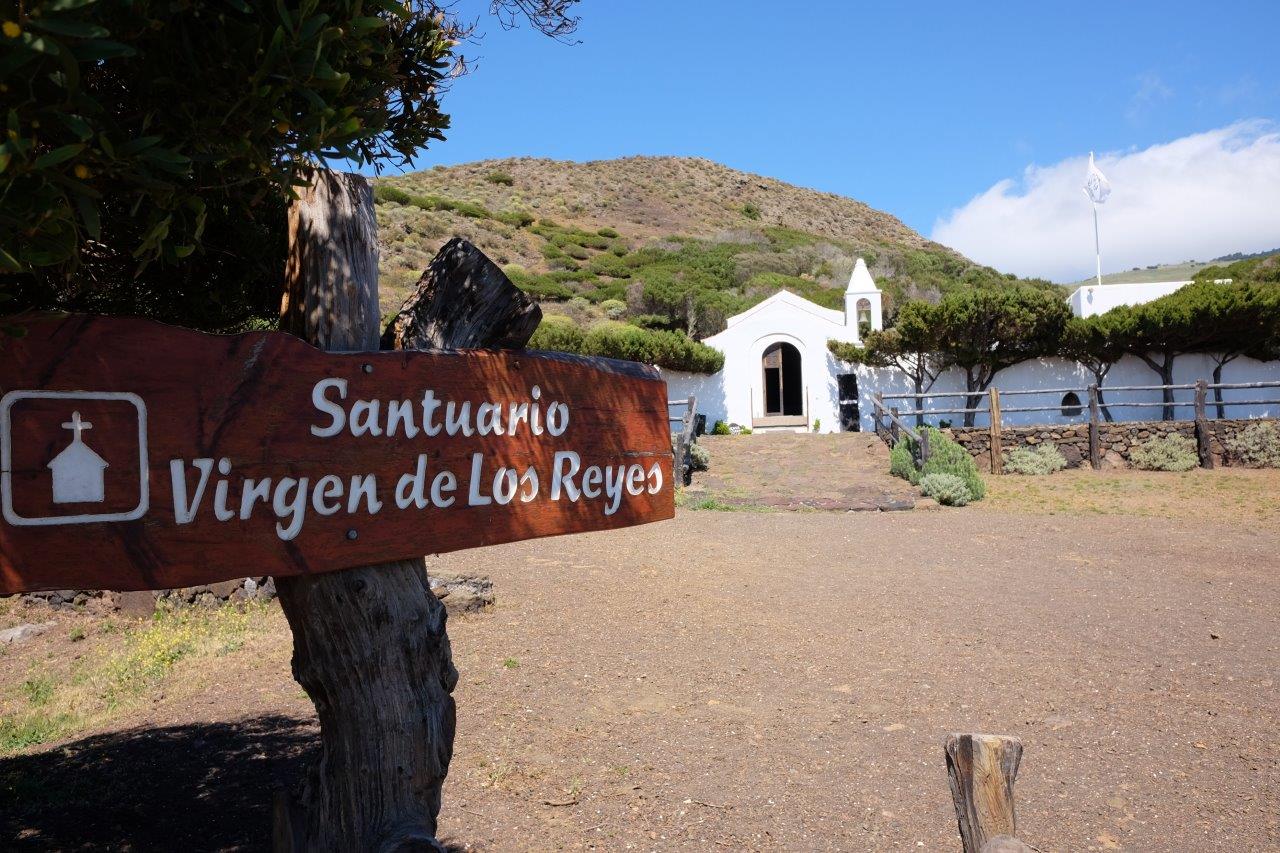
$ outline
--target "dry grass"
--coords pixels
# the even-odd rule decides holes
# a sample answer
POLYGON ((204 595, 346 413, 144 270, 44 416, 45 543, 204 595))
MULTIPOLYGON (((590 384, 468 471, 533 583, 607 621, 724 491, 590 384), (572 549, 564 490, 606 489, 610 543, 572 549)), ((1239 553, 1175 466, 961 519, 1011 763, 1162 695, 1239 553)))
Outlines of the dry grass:
MULTIPOLYGON (((160 695, 178 696, 199 692, 205 683, 201 676, 212 659, 237 653, 268 624, 267 605, 254 604, 243 607, 165 609, 147 621, 72 615, 55 619, 48 639, 40 638, 47 652, 33 657, 22 648, 0 650, 0 667, 6 687, 0 692, 0 756, 106 725, 160 695)), ((10 598, 1 603, 0 620, 7 624, 41 615, 10 598)))
POLYGON ((1041 515, 1124 515, 1251 525, 1273 525, 1280 520, 1280 470, 1221 468, 1213 470, 1196 469, 1185 473, 1150 472, 1125 469, 1095 472, 1089 469, 1073 469, 1047 476, 985 475, 989 495, 979 506, 987 509, 1041 515))

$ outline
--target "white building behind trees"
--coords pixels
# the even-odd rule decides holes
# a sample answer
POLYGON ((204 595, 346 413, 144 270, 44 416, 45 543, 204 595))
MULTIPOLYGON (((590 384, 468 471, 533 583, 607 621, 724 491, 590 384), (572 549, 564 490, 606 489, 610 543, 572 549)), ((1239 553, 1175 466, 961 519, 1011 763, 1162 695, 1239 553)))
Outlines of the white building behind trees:
MULTIPOLYGON (((716 420, 760 430, 832 432, 872 428, 872 395, 911 392, 911 382, 900 370, 845 364, 828 352, 828 340, 860 343, 863 330, 883 328, 882 294, 861 258, 857 259, 845 292, 843 312, 825 308, 784 290, 728 320, 726 330, 703 341, 724 354, 724 368, 716 374, 702 375, 663 370, 671 400, 696 395, 698 412, 707 415, 708 429, 716 420)), ((1076 398, 1094 381, 1092 375, 1078 364, 1057 357, 1028 360, 999 372, 992 385, 1002 390, 1081 389, 1076 398)), ((1092 316, 1117 306, 1143 303, 1171 293, 1190 282, 1157 282, 1084 285, 1066 298, 1076 316, 1092 316)), ((1061 393, 1020 395, 1017 406, 1055 406, 1055 412, 1004 413, 1005 425, 1075 422, 1088 418, 1079 400, 1061 393)), ((1159 408, 1125 407, 1124 403, 1161 402, 1160 390, 1117 393, 1106 401, 1115 420, 1158 419, 1159 408)), ((1224 366, 1223 383, 1280 380, 1280 362, 1263 362, 1241 357, 1224 366)), ((1127 356, 1112 367, 1102 389, 1105 399, 1107 386, 1159 385, 1156 374, 1136 357, 1127 356)), ((1211 378, 1214 365, 1210 355, 1194 353, 1176 358, 1173 384, 1188 384, 1211 378)), ((1280 405, 1228 406, 1227 418, 1277 417, 1280 405)), ((952 369, 939 377, 930 390, 938 393, 965 390, 964 372, 952 369)), ((964 398, 926 399, 924 408, 960 408, 964 398)), ((1225 400, 1258 399, 1257 390, 1229 389, 1222 391, 1225 400)), ((928 415, 927 423, 960 423, 963 418, 953 415, 928 415)), ((1175 401, 1191 401, 1193 390, 1175 391, 1175 401)), ((1178 417, 1188 417, 1191 409, 1179 406, 1178 417)), ((975 424, 986 425, 986 414, 978 414, 975 424)))

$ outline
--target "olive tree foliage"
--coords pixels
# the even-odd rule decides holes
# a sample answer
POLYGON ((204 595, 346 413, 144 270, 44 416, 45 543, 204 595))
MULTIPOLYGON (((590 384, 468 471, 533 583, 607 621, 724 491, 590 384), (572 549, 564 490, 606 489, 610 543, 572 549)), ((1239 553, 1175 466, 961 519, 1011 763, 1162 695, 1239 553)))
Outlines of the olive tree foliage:
MULTIPOLYGON (((446 132, 450 122, 439 101, 453 78, 467 67, 457 45, 474 37, 475 23, 460 22, 448 6, 417 0, 284 0, 272 3, 220 0, 114 2, 110 0, 28 0, 0 14, 0 101, 6 134, 0 144, 0 282, 0 314, 33 307, 145 315, 216 331, 239 328, 273 317, 278 307, 286 246, 285 211, 303 170, 328 159, 365 166, 402 165, 446 132)), ((569 0, 494 0, 491 8, 506 23, 524 17, 559 38, 573 31, 569 0)))
MULTIPOLYGON (((965 372, 967 396, 965 408, 974 409, 998 372, 1025 360, 1055 353, 1071 313, 1060 294, 1023 285, 1001 288, 980 288, 949 293, 937 305, 934 314, 939 342, 939 357, 945 367, 957 367, 965 372)), ((975 412, 965 412, 964 426, 973 426, 975 412)))
MULTIPOLYGON (((940 348, 935 305, 922 301, 910 301, 901 306, 895 318, 894 325, 887 329, 866 332, 863 345, 833 340, 828 342, 828 348, 837 358, 845 362, 878 367, 890 367, 900 370, 910 379, 915 393, 922 394, 930 389, 945 367, 938 354, 940 348)), ((916 412, 916 424, 922 426, 924 422, 923 413, 916 412)), ((917 398, 915 408, 919 410, 923 408, 921 399, 917 398)))

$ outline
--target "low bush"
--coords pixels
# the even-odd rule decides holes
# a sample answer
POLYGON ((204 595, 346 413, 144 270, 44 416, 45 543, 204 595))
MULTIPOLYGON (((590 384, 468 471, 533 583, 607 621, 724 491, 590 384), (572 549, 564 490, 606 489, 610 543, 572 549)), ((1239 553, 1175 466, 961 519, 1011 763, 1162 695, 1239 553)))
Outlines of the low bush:
POLYGON ((496 217, 499 221, 517 228, 523 228, 529 226, 535 221, 535 217, 529 212, 520 210, 512 210, 499 213, 496 217))
POLYGON ((1274 422, 1258 422, 1247 427, 1234 438, 1225 442, 1228 451, 1245 467, 1258 468, 1280 468, 1280 430, 1274 422))
POLYGON ((615 238, 619 237, 619 233, 615 229, 608 227, 597 229, 597 234, 602 237, 609 238, 615 238))
POLYGON ((544 315, 528 344, 528 348, 535 349, 576 353, 581 352, 584 335, 582 331, 571 318, 558 315, 544 315))
POLYGON ((512 186, 514 181, 512 176, 504 172, 499 171, 495 171, 488 174, 485 179, 489 183, 497 185, 512 186))
POLYGON ((935 500, 940 504, 950 506, 964 506, 972 500, 972 495, 968 487, 963 479, 955 475, 942 473, 934 473, 921 478, 919 485, 922 494, 935 500))
POLYGON ((914 462, 909 442, 904 439, 898 441, 890 451, 890 473, 914 484, 918 483, 919 475, 914 462))
POLYGON ((627 312, 627 306, 624 301, 616 299, 606 299, 599 303, 607 318, 615 320, 619 319, 627 312))
POLYGON ((1067 460, 1054 444, 1045 442, 1032 447, 1019 447, 1004 456, 1004 470, 1008 473, 1026 475, 1046 475, 1054 473, 1067 467, 1067 460))
MULTIPOLYGON (((656 330, 652 331, 616 321, 605 321, 585 332, 569 317, 554 315, 544 317, 529 343, 530 348, 565 352, 635 361, 674 370, 706 374, 718 372, 723 366, 723 356, 719 351, 691 339, 682 333, 656 330)), ((587 302, 581 297, 574 297, 569 303, 581 307, 587 302)))
POLYGON ((1195 468, 1199 463, 1195 442, 1187 436, 1177 433, 1151 438, 1131 451, 1130 460, 1135 467, 1146 470, 1182 472, 1195 468))
POLYGON ((731 433, 728 424, 721 420, 717 420, 714 425, 711 431, 711 434, 716 435, 730 435, 731 433))
POLYGON ((917 485, 923 477, 937 473, 951 474, 960 478, 968 488, 972 501, 981 500, 985 495, 985 484, 972 457, 963 447, 936 428, 927 426, 921 430, 928 433, 930 455, 922 470, 917 471, 911 461, 915 454, 914 441, 904 435, 891 452, 891 472, 908 480, 917 485), (909 472, 903 465, 904 455, 906 464, 911 466, 909 472))
POLYGON ((740 210, 743 216, 752 220, 759 220, 761 217, 761 212, 758 206, 752 203, 745 203, 740 210))
POLYGON ((709 451, 700 445, 695 443, 690 446, 690 469, 693 471, 705 471, 709 470, 710 456, 709 451))

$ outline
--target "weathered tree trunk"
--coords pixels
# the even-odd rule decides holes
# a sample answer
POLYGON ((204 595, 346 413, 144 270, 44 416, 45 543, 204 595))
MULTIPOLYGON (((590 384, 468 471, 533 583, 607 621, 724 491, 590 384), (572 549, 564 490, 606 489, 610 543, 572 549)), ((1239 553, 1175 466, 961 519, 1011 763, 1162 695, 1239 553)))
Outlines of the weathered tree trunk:
MULTIPOLYGON (((1160 378, 1162 385, 1168 386, 1173 384, 1173 369, 1176 353, 1163 352, 1158 362, 1146 354, 1138 353, 1139 358, 1145 362, 1160 378)), ((1172 388, 1166 387, 1162 389, 1162 420, 1168 421, 1174 419, 1174 394, 1172 388)))
MULTIPOLYGON (((1239 357, 1239 353, 1227 355, 1223 354, 1214 357, 1215 365, 1212 374, 1214 385, 1221 384, 1224 366, 1239 357)), ((1215 387, 1213 391, 1216 411, 1216 419, 1221 420, 1226 418, 1223 400, 1223 393, 1221 387, 1215 387)))
POLYGON ((947 737, 944 745, 950 785, 964 853, 1012 853, 1031 849, 1017 840, 1013 791, 1022 752, 1022 743, 1018 738, 976 734, 952 734, 947 737))
MULTIPOLYGON (((423 558, 416 558, 328 574, 276 579, 281 605, 295 637, 293 673, 315 703, 321 727, 321 754, 298 799, 277 801, 274 841, 276 851, 397 851, 442 849, 435 839, 442 787, 452 753, 456 712, 451 694, 457 680, 447 635, 445 608, 430 591, 423 558)), ((330 351, 377 350, 379 335, 376 228, 370 186, 361 176, 319 172, 289 212, 290 245, 281 326, 330 351)), ((510 284, 489 291, 492 302, 482 312, 458 310, 471 319, 454 319, 448 301, 472 290, 473 272, 451 277, 469 257, 475 270, 484 266, 456 247, 454 256, 439 255, 424 278, 435 282, 427 296, 432 302, 409 314, 436 318, 430 330, 405 321, 398 341, 441 348, 475 346, 491 340, 517 347, 525 342, 509 325, 496 324, 497 303, 523 318, 530 335, 540 315, 530 317, 527 300, 510 284)), ((493 278, 486 268, 478 278, 493 278)))

